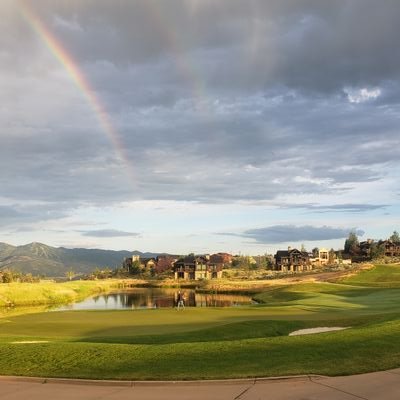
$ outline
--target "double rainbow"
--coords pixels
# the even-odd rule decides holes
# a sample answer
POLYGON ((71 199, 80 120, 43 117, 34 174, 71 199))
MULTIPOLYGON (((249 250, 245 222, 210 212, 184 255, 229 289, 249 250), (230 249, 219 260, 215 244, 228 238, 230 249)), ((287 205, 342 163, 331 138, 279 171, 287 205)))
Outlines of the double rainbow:
POLYGON ((113 146, 117 156, 124 165, 129 176, 133 181, 134 175, 132 165, 124 145, 118 132, 114 126, 108 113, 95 91, 91 86, 88 80, 80 69, 77 63, 67 51, 60 41, 56 37, 39 18, 26 1, 19 1, 19 8, 24 18, 47 47, 64 68, 83 95, 92 109, 98 120, 100 126, 107 135, 113 146))

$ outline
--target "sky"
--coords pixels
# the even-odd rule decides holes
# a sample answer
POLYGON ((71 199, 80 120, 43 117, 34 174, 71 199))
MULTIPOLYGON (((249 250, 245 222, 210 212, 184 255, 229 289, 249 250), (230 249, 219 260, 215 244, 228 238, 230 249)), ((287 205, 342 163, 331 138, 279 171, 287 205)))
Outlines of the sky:
POLYGON ((151 251, 181 254, 225 251, 244 254, 265 254, 291 246, 342 248, 349 231, 355 231, 361 240, 386 238, 400 228, 400 54, 398 50, 400 3, 396 0, 212 0, 1 0, 0 9, 0 240, 17 246, 35 241, 54 246, 151 251))

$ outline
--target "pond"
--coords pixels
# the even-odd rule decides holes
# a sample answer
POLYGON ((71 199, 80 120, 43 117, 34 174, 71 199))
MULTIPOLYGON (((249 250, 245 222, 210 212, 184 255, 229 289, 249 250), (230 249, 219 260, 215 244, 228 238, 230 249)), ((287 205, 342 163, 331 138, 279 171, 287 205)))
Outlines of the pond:
MULTIPOLYGON (((70 310, 103 310, 126 309, 166 308, 175 307, 178 293, 178 289, 140 288, 131 289, 112 293, 98 295, 78 302, 56 308, 55 311, 70 310)), ((252 304, 253 302, 250 296, 238 294, 199 293, 192 289, 180 289, 185 298, 184 306, 191 307, 228 307, 246 305, 252 304)))

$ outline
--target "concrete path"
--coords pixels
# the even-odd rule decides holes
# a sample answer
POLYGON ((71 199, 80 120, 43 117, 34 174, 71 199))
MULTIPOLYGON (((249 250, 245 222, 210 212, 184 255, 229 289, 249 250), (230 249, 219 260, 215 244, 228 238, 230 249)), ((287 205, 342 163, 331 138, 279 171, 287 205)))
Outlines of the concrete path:
POLYGON ((187 400, 262 400, 354 400, 358 399, 371 400, 400 400, 400 368, 395 370, 343 377, 327 377, 309 376, 289 378, 224 381, 179 382, 146 382, 80 381, 58 379, 20 378, 0 377, 0 400, 6 400, 95 400, 156 400, 160 399, 187 400))

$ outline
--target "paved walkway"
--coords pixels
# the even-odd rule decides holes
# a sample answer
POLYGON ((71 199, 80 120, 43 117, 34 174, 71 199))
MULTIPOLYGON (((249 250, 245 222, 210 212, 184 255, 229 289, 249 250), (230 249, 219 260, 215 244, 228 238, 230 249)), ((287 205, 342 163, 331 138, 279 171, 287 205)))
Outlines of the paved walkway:
POLYGON ((136 399, 145 400, 171 399, 176 400, 257 400, 354 400, 358 399, 371 400, 400 400, 400 368, 393 370, 345 377, 328 377, 308 376, 291 378, 226 381, 175 382, 151 382, 73 381, 58 379, 37 379, 0 377, 0 400, 6 400, 84 400, 132 400, 136 399))

